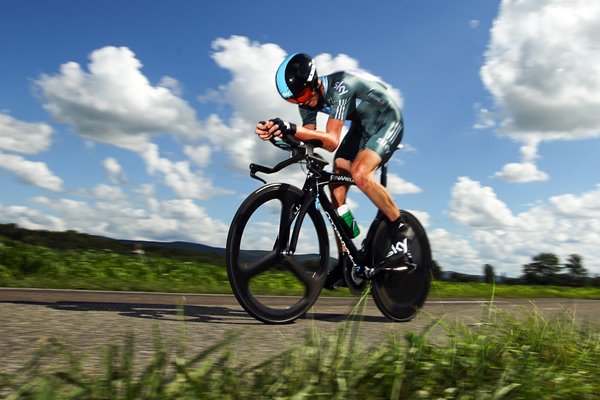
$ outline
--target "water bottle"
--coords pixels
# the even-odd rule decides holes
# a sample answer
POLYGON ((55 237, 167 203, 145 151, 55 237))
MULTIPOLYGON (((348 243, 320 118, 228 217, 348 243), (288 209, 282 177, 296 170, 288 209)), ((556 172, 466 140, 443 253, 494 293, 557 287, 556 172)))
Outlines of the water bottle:
POLYGON ((360 233, 360 229, 349 208, 348 205, 345 204, 338 207, 337 212, 340 217, 344 220, 349 229, 347 231, 352 238, 356 238, 360 233))

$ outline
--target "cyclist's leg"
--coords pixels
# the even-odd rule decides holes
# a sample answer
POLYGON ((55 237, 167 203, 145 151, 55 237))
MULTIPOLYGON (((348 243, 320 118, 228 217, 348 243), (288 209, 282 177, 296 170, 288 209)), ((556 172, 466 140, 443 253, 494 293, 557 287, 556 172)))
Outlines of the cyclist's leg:
MULTIPOLYGON (((352 122, 350 128, 335 154, 334 159, 334 172, 337 174, 351 176, 351 169, 352 163, 361 145, 362 128, 360 122, 352 122)), ((334 289, 345 284, 343 273, 343 265, 342 261, 346 250, 337 236, 335 237, 338 250, 338 263, 332 267, 328 274, 324 287, 328 289, 334 289)), ((330 184, 329 186, 333 206, 337 208, 346 203, 347 194, 350 187, 348 184, 330 184)))
MULTIPOLYGON (((338 263, 332 267, 327 276, 324 288, 333 290, 340 286, 345 286, 342 265, 343 256, 346 250, 339 238, 336 236, 335 238, 338 250, 338 263)), ((332 184, 328 187, 330 188, 332 203, 336 209, 340 206, 346 203, 346 198, 350 185, 346 184, 332 184)), ((340 157, 339 158, 337 152, 334 161, 334 173, 339 174, 350 176, 351 161, 340 157)))
MULTIPOLYGON (((362 126, 359 121, 353 121, 347 133, 343 139, 336 152, 334 158, 334 173, 350 176, 352 163, 362 145, 362 126)), ((346 198, 350 185, 344 184, 331 184, 330 188, 332 196, 332 202, 335 207, 338 207, 346 203, 346 198)))
POLYGON ((387 162, 397 148, 403 136, 403 125, 401 119, 391 119, 366 141, 365 148, 359 152, 352 167, 352 176, 361 190, 365 193, 389 220, 390 234, 392 241, 392 246, 388 255, 391 264, 405 264, 412 263, 411 255, 408 251, 408 244, 405 234, 406 226, 401 217, 399 209, 388 190, 379 183, 374 177, 375 170, 382 164, 387 162))
POLYGON ((351 173, 358 186, 390 221, 394 221, 398 219, 400 215, 398 208, 388 190, 375 179, 374 175, 376 170, 383 164, 387 162, 395 151, 402 140, 403 132, 402 116, 398 113, 393 113, 386 117, 386 119, 379 124, 376 132, 372 133, 362 132, 365 138, 353 163, 351 173))
POLYGON ((390 221, 396 220, 400 215, 397 205, 389 192, 374 176, 375 172, 382 162, 382 157, 374 151, 368 148, 366 148, 359 152, 352 166, 352 177, 355 181, 357 185, 390 221))
MULTIPOLYGON (((347 194, 351 185, 340 183, 335 184, 330 184, 329 186, 331 194, 333 207, 337 208, 346 203, 347 194)), ((340 158, 335 158, 334 163, 334 172, 337 174, 349 176, 352 174, 350 172, 352 163, 348 160, 340 158)))

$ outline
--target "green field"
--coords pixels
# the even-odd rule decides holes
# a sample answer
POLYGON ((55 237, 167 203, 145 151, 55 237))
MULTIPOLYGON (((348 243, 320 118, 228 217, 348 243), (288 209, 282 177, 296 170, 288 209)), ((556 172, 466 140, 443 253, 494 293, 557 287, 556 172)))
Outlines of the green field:
MULTIPOLYGON (((13 287, 72 289, 149 291, 192 293, 231 293, 222 257, 214 256, 214 262, 205 254, 200 261, 190 257, 183 259, 117 253, 109 250, 57 250, 39 246, 15 242, 4 244, 0 243, 0 286, 13 287)), ((432 284, 430 298, 478 298, 482 299, 503 298, 515 298, 566 297, 592 299, 600 299, 600 288, 587 287, 573 288, 553 286, 497 285, 481 283, 456 283, 436 281, 432 284)), ((273 273, 267 279, 263 279, 252 289, 265 294, 297 294, 303 291, 301 284, 282 273, 273 273)), ((323 290, 323 295, 349 296, 348 290, 340 288, 335 291, 323 290)))

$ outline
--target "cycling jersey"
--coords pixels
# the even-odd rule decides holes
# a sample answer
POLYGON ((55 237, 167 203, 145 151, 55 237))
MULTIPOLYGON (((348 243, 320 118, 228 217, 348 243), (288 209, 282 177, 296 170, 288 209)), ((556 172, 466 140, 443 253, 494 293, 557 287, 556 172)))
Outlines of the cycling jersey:
POLYGON ((347 120, 351 121, 350 129, 336 152, 336 157, 353 160, 361 149, 368 148, 378 153, 386 163, 402 139, 403 133, 403 124, 402 117, 399 107, 389 94, 386 87, 382 82, 353 73, 342 71, 320 77, 324 90, 324 96, 316 107, 310 107, 302 105, 299 107, 303 125, 316 124, 317 112, 324 112, 328 114, 330 119, 347 120))

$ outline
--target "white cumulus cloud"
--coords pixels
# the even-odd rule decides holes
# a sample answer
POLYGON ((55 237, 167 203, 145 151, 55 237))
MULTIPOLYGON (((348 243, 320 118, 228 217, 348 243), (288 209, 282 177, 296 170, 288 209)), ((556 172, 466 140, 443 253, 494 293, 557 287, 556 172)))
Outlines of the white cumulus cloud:
POLYGON ((121 166, 115 158, 109 157, 104 160, 102 164, 107 174, 109 179, 112 183, 119 184, 123 184, 127 182, 127 178, 121 166))
POLYGON ((562 216, 569 218, 591 218, 600 219, 600 184, 596 185, 596 189, 578 196, 571 194, 560 195, 551 197, 549 201, 556 211, 562 216))
POLYGON ((178 96, 178 86, 174 78, 164 78, 159 85, 153 85, 141 71, 142 64, 131 50, 125 47, 109 47, 92 51, 87 72, 76 62, 68 62, 62 65, 58 74, 52 75, 42 75, 36 82, 44 100, 44 106, 56 120, 73 125, 74 132, 89 139, 116 145, 124 148, 139 151, 153 134, 168 133, 187 140, 192 140, 201 137, 202 131, 194 109, 185 101, 178 96))
POLYGON ((480 263, 489 263, 497 267, 499 272, 515 276, 522 275, 522 266, 531 260, 534 255, 544 252, 557 254, 563 261, 571 254, 581 254, 584 258, 584 264, 592 274, 600 274, 600 257, 596 249, 600 246, 600 183, 591 191, 580 194, 565 194, 550 197, 547 201, 540 201, 521 213, 513 214, 508 207, 491 188, 469 178, 460 177, 453 187, 449 215, 464 227, 460 236, 442 231, 435 231, 430 235, 437 258, 452 269, 476 270, 477 264, 470 261, 476 260, 480 263), (461 249, 460 253, 466 252, 467 257, 449 256, 452 252, 452 244, 461 249), (470 268, 463 267, 470 263, 470 268))
POLYGON ((25 154, 36 154, 46 150, 50 147, 51 141, 51 137, 53 130, 50 126, 44 123, 32 123, 18 120, 7 113, 0 111, 0 150, 20 153, 25 154))
POLYGON ((433 258, 439 263, 443 270, 461 272, 468 272, 472 273, 479 270, 484 263, 479 253, 468 239, 462 236, 444 229, 437 228, 428 232, 428 236, 431 246, 433 258))
POLYGON ((392 173, 388 173, 388 177, 387 188, 391 194, 396 194, 400 195, 405 194, 412 194, 421 193, 422 189, 414 183, 408 182, 399 176, 392 173))
POLYGON ((549 179, 548 174, 543 171, 539 170, 535 164, 530 162, 525 162, 523 163, 511 163, 504 165, 501 171, 495 173, 494 176, 510 182, 519 183, 524 183, 536 181, 545 181, 549 179))
POLYGON ((103 184, 97 184, 93 189, 89 190, 80 190, 79 193, 84 195, 88 195, 101 200, 109 201, 113 201, 117 202, 125 199, 126 197, 124 193, 120 187, 103 184))
POLYGON ((42 162, 36 162, 27 160, 22 157, 17 155, 5 154, 0 151, 0 167, 14 174, 24 183, 35 185, 48 190, 56 192, 60 192, 63 191, 63 183, 62 179, 52 173, 46 164, 42 162))
MULTIPOLYGON (((208 215, 206 210, 189 199, 157 200, 151 199, 151 206, 136 205, 136 199, 125 196, 117 202, 106 199, 98 199, 94 201, 79 201, 68 199, 54 199, 46 197, 38 197, 34 199, 35 203, 46 207, 54 212, 57 216, 44 220, 38 212, 25 207, 15 208, 3 208, 0 204, 0 220, 16 221, 13 215, 20 215, 24 226, 33 226, 39 219, 38 229, 53 226, 64 230, 66 226, 71 229, 92 234, 135 240, 157 240, 166 241, 181 240, 222 247, 230 225, 208 215)), ((153 191, 146 186, 140 192, 141 197, 153 191)), ((99 188, 103 191, 108 188, 99 188)))
MULTIPOLYGON (((195 110, 180 96, 182 89, 176 78, 165 76, 155 86, 142 72, 142 64, 131 50, 125 47, 107 46, 91 52, 87 72, 79 63, 67 62, 61 66, 59 73, 52 75, 44 74, 35 82, 41 93, 45 107, 57 121, 70 124, 74 132, 88 140, 106 143, 137 152, 145 162, 149 174, 162 173, 165 183, 179 198, 206 199, 219 194, 232 194, 227 190, 214 187, 210 179, 204 177, 201 171, 192 169, 189 162, 176 162, 160 156, 158 146, 150 140, 156 135, 168 134, 191 145, 185 145, 183 151, 200 167, 206 167, 210 161, 211 147, 195 142, 208 140, 220 144, 224 135, 230 133, 215 114, 203 123, 197 119, 195 110)), ((102 162, 111 183, 122 184, 127 182, 126 174, 115 159, 109 158, 102 162)), ((104 187, 103 192, 94 195, 108 195, 104 187)))
POLYGON ((211 156, 212 150, 210 146, 206 145, 194 146, 188 145, 184 147, 184 152, 197 166, 204 167, 210 165, 211 160, 211 156))
POLYGON ((472 180, 467 177, 459 177, 451 192, 450 215, 453 219, 465 225, 473 227, 484 226, 488 227, 491 226, 504 227, 512 224, 514 217, 505 203, 498 199, 494 191, 491 187, 482 186, 479 182, 472 180))
POLYGON ((154 144, 147 144, 145 151, 140 154, 146 163, 148 169, 148 173, 153 174, 157 172, 164 174, 165 184, 177 195, 182 198, 206 200, 218 195, 230 195, 235 192, 227 189, 214 186, 211 179, 204 177, 201 170, 193 170, 191 164, 187 161, 172 161, 166 158, 160 156, 158 146, 154 144))
MULTIPOLYGON (((481 79, 493 96, 497 112, 491 113, 499 119, 498 132, 524 144, 534 143, 535 147, 542 141, 579 139, 600 137, 600 76, 600 53, 598 46, 600 42, 600 2, 585 0, 504 0, 501 4, 499 14, 493 25, 489 46, 485 56, 485 63, 481 69, 481 79)), ((515 181, 518 174, 517 182, 544 180, 546 175, 530 165, 533 161, 524 159, 522 163, 508 165, 497 176, 515 181)), ((490 126, 489 113, 486 109, 486 123, 479 126, 490 126)))
POLYGON ((40 230, 38 229, 57 231, 63 231, 67 229, 65 223, 59 218, 53 216, 49 216, 37 210, 22 206, 4 206, 0 203, 0 222, 5 223, 13 223, 25 229, 40 230))

